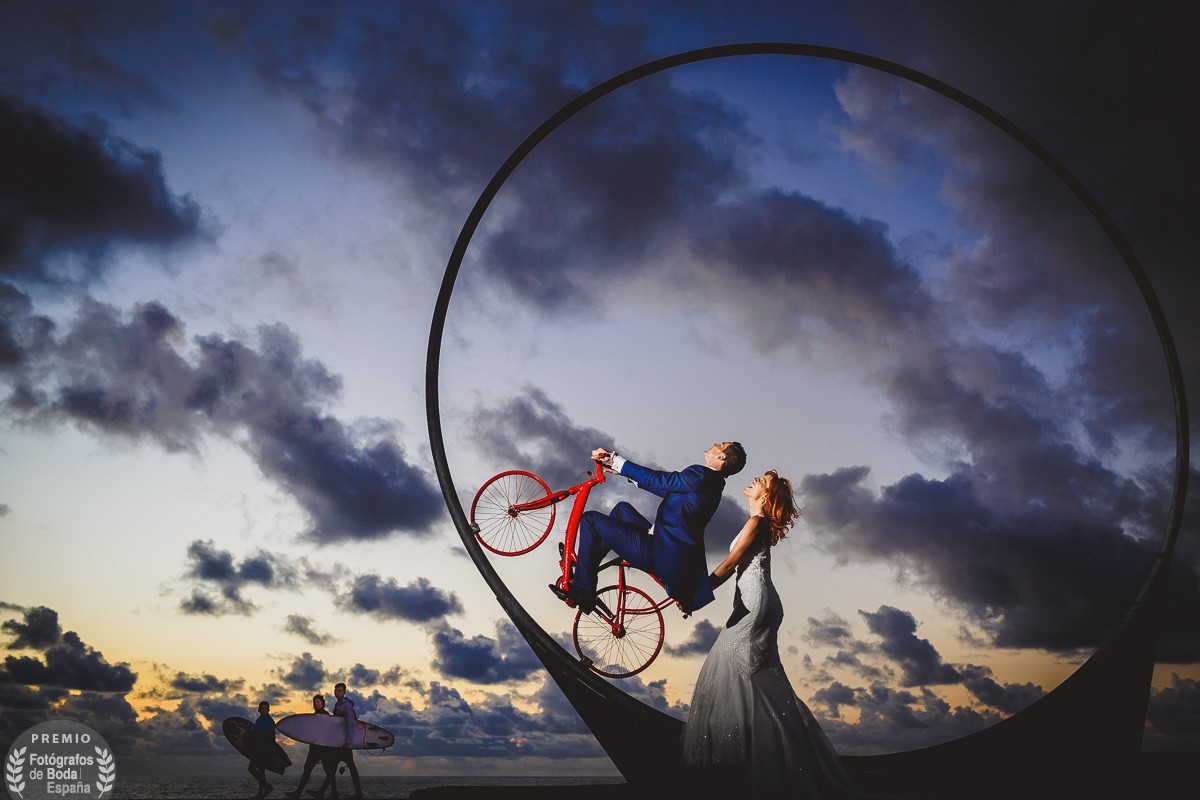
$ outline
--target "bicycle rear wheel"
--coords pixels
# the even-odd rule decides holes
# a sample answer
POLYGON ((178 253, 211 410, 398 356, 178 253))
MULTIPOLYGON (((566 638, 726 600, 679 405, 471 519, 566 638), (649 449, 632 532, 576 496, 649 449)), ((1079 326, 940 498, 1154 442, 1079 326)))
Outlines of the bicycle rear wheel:
POLYGON ((546 537, 554 525, 555 509, 553 504, 530 510, 514 510, 515 505, 531 502, 551 495, 548 485, 535 474, 518 469, 496 474, 480 487, 471 505, 471 520, 478 540, 483 547, 496 554, 507 556, 521 555, 535 549, 546 537))
POLYGON ((648 594, 633 586, 626 585, 624 592, 624 611, 620 611, 619 586, 611 585, 599 591, 598 600, 619 617, 615 622, 600 610, 592 614, 577 612, 573 628, 573 637, 576 650, 580 657, 589 661, 589 669, 602 676, 612 678, 626 678, 640 673, 655 659, 663 644, 665 627, 661 612, 648 594))

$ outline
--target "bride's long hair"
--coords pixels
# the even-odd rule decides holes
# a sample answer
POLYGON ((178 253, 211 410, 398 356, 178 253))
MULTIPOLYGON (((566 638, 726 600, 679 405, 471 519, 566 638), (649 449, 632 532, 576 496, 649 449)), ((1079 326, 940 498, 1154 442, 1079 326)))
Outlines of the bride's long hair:
POLYGON ((793 527, 797 518, 801 515, 801 510, 796 506, 791 481, 780 476, 776 470, 768 470, 765 474, 773 477, 768 486, 763 511, 770 528, 771 536, 770 544, 773 546, 786 537, 788 530, 793 527))

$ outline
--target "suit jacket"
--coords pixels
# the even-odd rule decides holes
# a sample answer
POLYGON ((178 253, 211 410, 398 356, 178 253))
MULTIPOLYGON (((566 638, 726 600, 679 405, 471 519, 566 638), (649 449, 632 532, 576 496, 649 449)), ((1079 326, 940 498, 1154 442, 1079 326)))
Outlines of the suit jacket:
POLYGON ((653 571, 671 595, 690 613, 715 599, 708 578, 709 573, 703 539, 706 526, 718 507, 725 482, 723 475, 702 465, 692 465, 679 472, 655 471, 626 460, 621 468, 621 474, 634 480, 640 488, 662 497, 655 519, 652 548, 653 571))

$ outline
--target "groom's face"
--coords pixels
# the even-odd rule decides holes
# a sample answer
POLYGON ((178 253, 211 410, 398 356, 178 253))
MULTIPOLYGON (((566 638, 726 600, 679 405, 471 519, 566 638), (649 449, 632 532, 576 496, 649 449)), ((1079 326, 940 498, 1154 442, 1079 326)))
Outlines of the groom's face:
POLYGON ((723 442, 721 443, 714 443, 709 449, 704 452, 706 466, 715 470, 720 470, 725 460, 725 448, 729 446, 730 442, 723 442))

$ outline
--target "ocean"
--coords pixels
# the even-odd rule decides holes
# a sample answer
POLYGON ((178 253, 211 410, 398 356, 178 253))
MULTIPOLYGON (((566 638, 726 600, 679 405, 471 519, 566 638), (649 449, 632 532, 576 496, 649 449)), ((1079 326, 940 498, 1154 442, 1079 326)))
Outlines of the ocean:
MULTIPOLYGON (((114 790, 102 800, 215 800, 247 800, 255 795, 257 788, 249 774, 241 777, 212 776, 118 776, 114 790)), ((594 786, 623 784, 623 779, 616 777, 497 777, 475 776, 418 776, 408 777, 362 776, 363 794, 370 800, 384 800, 407 799, 414 790, 444 786, 513 787, 580 786, 594 786)), ((295 788, 296 776, 273 779, 268 774, 268 782, 276 786, 269 796, 270 800, 280 800, 285 792, 295 788)), ((344 799, 353 791, 348 776, 339 776, 339 791, 344 799)), ((319 785, 319 781, 306 787, 312 789, 319 785)))

